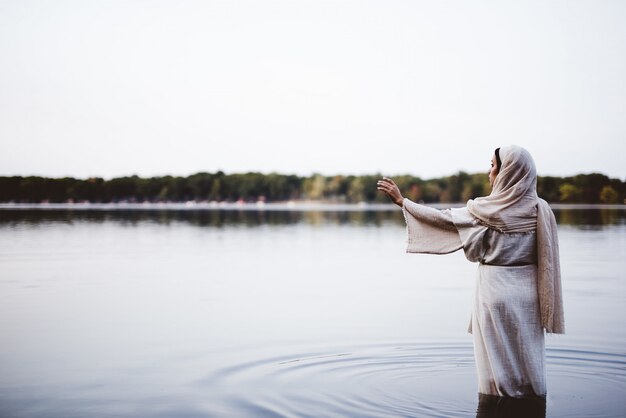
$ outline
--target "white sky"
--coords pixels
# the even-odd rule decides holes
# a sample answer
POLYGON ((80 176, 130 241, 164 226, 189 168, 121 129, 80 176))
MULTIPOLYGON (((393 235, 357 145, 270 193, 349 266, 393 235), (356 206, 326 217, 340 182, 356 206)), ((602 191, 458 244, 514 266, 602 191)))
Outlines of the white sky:
POLYGON ((463 171, 487 171, 493 148, 515 142, 529 149, 535 158, 540 175, 567 175, 596 172, 626 178, 626 1, 526 1, 321 1, 78 0, 58 1, 0 0, 0 175, 95 176, 190 174, 200 171, 252 171, 309 174, 409 173, 427 178, 463 171))

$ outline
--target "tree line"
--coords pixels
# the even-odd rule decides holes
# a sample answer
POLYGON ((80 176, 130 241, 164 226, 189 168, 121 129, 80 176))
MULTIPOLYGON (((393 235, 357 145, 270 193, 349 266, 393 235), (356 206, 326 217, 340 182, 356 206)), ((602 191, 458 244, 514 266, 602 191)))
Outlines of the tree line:
MULTIPOLYGON (((31 203, 49 202, 54 203, 77 202, 107 203, 112 202, 136 202, 237 201, 252 202, 261 201, 274 202, 294 200, 308 200, 349 203, 368 202, 388 202, 387 198, 376 189, 376 182, 382 175, 344 175, 326 176, 319 174, 308 176, 287 175, 275 173, 266 174, 255 172, 226 174, 220 171, 214 173, 201 172, 186 177, 176 176, 165 176, 145 178, 134 175, 107 180, 97 177, 79 179, 70 177, 50 178, 35 176, 0 176, 0 202, 31 203)), ((598 173, 566 177, 540 176, 537 183, 538 195, 550 202, 577 203, 626 203, 626 182, 598 173)), ((425 179, 409 175, 400 175, 393 177, 404 195, 412 200, 428 203, 454 203, 489 194, 491 188, 486 173, 470 174, 461 171, 453 175, 432 179, 425 179)))

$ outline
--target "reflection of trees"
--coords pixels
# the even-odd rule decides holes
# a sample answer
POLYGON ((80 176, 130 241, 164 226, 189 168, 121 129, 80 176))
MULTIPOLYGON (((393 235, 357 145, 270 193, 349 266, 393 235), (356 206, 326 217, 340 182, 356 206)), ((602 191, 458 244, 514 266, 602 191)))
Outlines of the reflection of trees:
MULTIPOLYGON (((0 202, 111 202, 170 202, 193 201, 256 201, 319 200, 335 202, 387 202, 386 197, 376 190, 376 182, 382 175, 342 176, 325 176, 318 174, 307 177, 274 173, 266 174, 252 172, 227 174, 220 171, 216 173, 197 173, 187 177, 170 176, 143 178, 137 176, 123 177, 106 180, 101 178, 77 179, 73 178, 13 177, 0 177, 0 202)), ((626 184, 619 179, 613 179, 601 174, 595 173, 562 178, 554 177, 538 177, 538 194, 551 202, 586 203, 608 203, 623 202, 626 197, 626 184)), ((429 203, 442 202, 462 202, 489 193, 490 187, 485 173, 469 174, 462 171, 450 176, 427 180, 408 175, 398 175, 393 178, 405 195, 413 200, 429 203)))
MULTIPOLYGON (((118 222, 130 225, 134 225, 144 222, 150 222, 161 224, 186 223, 199 226, 218 228, 231 225, 253 227, 265 225, 285 225, 306 224, 315 226, 334 225, 379 226, 387 224, 404 225, 401 211, 372 210, 281 210, 191 209, 187 210, 177 209, 143 209, 127 210, 123 209, 83 210, 62 209, 30 210, 21 210, 5 209, 0 211, 0 224, 36 224, 53 222, 68 223, 86 221, 99 223, 106 222, 118 222)), ((626 209, 555 209, 555 214, 558 224, 582 226, 620 225, 626 223, 626 209)))
POLYGON ((554 210, 555 216, 558 224, 563 225, 591 226, 612 225, 624 224, 626 220, 626 209, 610 209, 598 208, 596 209, 558 209, 554 210))
POLYGON ((117 222, 129 225, 136 225, 140 223, 154 223, 167 225, 177 223, 186 223, 198 226, 219 228, 227 226, 239 226, 254 227, 266 225, 286 225, 305 224, 317 226, 328 225, 340 225, 377 226, 387 223, 403 225, 404 221, 400 211, 286 211, 238 210, 78 210, 0 210, 0 224, 21 224, 68 223, 84 221, 99 223, 110 222, 117 222))

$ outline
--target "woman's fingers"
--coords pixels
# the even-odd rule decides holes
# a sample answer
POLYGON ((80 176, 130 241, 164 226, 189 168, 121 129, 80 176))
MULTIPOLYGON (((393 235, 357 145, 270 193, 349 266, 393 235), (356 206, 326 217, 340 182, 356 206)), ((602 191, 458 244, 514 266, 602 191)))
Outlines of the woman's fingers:
POLYGON ((388 194, 393 192, 394 190, 397 186, 389 179, 385 177, 377 182, 377 189, 382 191, 388 194))
POLYGON ((392 179, 387 177, 383 177, 382 179, 377 181, 377 189, 383 192, 397 205, 402 207, 403 203, 403 198, 399 188, 396 184, 392 179))

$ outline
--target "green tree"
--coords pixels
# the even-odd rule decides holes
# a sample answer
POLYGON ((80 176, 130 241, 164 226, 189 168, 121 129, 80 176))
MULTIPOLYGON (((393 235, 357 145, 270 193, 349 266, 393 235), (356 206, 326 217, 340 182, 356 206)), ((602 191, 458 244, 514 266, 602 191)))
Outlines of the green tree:
POLYGON ((326 179, 325 190, 325 198, 331 200, 345 201, 346 198, 347 184, 343 176, 339 175, 335 175, 337 176, 330 177, 326 179))
MULTIPOLYGON (((145 178, 135 176, 115 178, 107 181, 96 177, 83 180, 72 178, 47 178, 36 176, 0 177, 0 202, 41 202, 90 201, 95 202, 138 201, 235 200, 240 199, 253 200, 263 197, 269 201, 306 198, 320 200, 359 202, 386 202, 387 198, 376 190, 376 182, 381 175, 345 176, 340 175, 325 177, 320 174, 304 177, 274 173, 264 174, 256 172, 228 174, 219 171, 215 173, 200 172, 187 177, 168 176, 145 178)), ((549 201, 597 203, 602 202, 623 202, 626 198, 626 183, 620 179, 610 178, 602 174, 592 173, 563 178, 557 177, 538 177, 537 184, 538 195, 549 201)), ((403 194, 415 201, 456 203, 490 193, 491 189, 485 173, 471 174, 460 172, 451 176, 426 180, 409 175, 393 176, 403 194)))
POLYGON ((319 200, 324 196, 325 190, 325 186, 326 182, 324 176, 318 174, 314 174, 313 176, 304 180, 303 186, 305 195, 307 199, 315 200, 319 200))
POLYGON ((364 185, 363 180, 359 177, 352 177, 347 194, 348 201, 352 203, 358 203, 364 201, 364 185))
POLYGON ((553 202, 560 201, 561 194, 560 193, 560 186, 563 180, 563 179, 551 176, 547 176, 545 177, 538 177, 537 182, 537 192, 539 196, 549 202, 551 201, 553 202))
POLYGON ((18 176, 14 176, 12 177, 0 177, 0 202, 20 201, 22 196, 22 189, 21 187, 22 177, 18 176))
POLYGON ((67 197, 76 201, 82 201, 97 202, 102 201, 104 194, 104 182, 103 178, 93 177, 85 180, 84 181, 76 180, 73 185, 69 188, 67 197))
POLYGON ((573 177, 572 182, 579 190, 579 201, 590 203, 599 203, 600 193, 599 193, 603 187, 609 184, 610 180, 606 175, 595 173, 589 174, 580 174, 573 177))
POLYGON ((612 187, 608 185, 603 187, 600 193, 599 197, 601 202, 607 204, 614 204, 618 202, 619 197, 617 191, 612 187))
POLYGON ((467 202, 467 200, 482 196, 488 195, 490 191, 490 186, 487 175, 482 173, 478 174, 471 175, 468 179, 464 184, 460 202, 467 202))
POLYGON ((575 203, 579 201, 580 195, 580 189, 572 184, 568 183, 564 183, 559 187, 560 197, 560 201, 567 203, 575 203))

